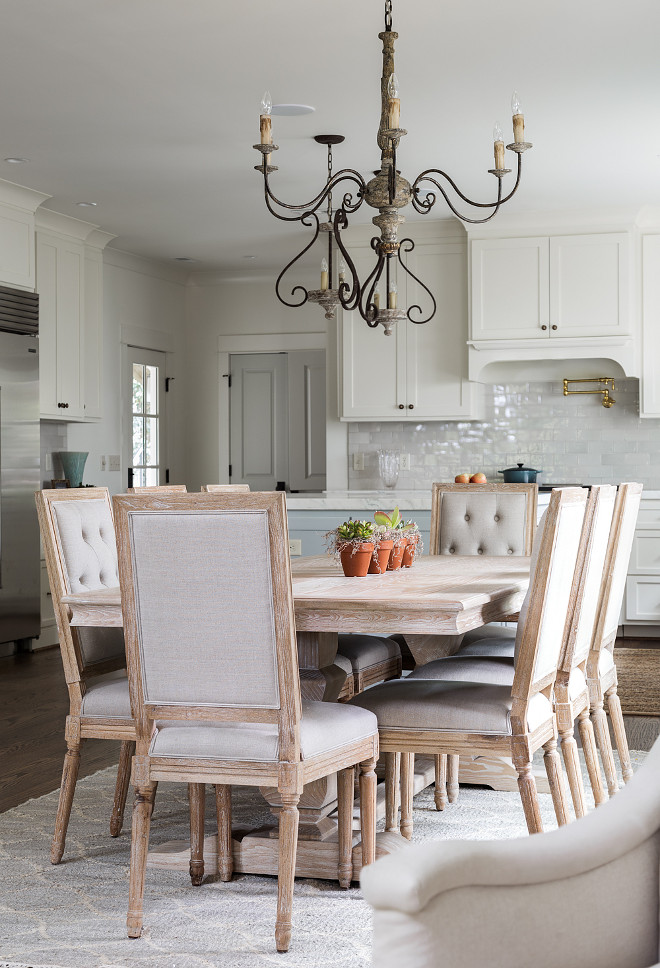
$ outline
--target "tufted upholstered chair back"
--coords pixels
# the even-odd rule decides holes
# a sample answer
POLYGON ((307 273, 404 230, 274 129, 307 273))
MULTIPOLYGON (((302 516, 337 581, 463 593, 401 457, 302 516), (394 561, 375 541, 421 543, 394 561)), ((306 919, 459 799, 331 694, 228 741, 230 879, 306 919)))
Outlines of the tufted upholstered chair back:
POLYGON ((443 554, 501 556, 508 555, 522 556, 531 554, 535 525, 537 498, 536 484, 494 484, 470 485, 433 483, 430 554, 443 554))
POLYGON ((109 662, 115 667, 125 665, 124 639, 120 628, 69 628, 65 609, 60 605, 61 596, 106 587, 117 587, 119 583, 115 533, 109 494, 106 488, 80 488, 82 489, 48 490, 36 493, 42 538, 46 555, 51 588, 61 642, 68 639, 75 653, 79 674, 109 662))

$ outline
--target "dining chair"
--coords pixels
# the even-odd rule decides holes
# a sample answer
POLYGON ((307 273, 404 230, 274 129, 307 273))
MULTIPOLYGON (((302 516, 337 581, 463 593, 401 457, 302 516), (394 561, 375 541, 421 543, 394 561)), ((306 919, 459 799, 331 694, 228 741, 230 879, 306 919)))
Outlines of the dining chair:
POLYGON ((188 487, 184 484, 179 485, 171 484, 167 484, 165 485, 140 485, 127 488, 127 493, 133 494, 155 492, 186 492, 188 487))
MULTIPOLYGON (((111 835, 116 838, 121 832, 136 736, 130 703, 123 631, 115 627, 75 627, 70 624, 68 606, 62 600, 63 596, 105 587, 112 588, 119 585, 115 532, 109 493, 107 487, 77 489, 47 489, 35 494, 38 514, 70 703, 65 732, 67 745, 51 852, 51 862, 56 865, 62 858, 79 769, 82 741, 89 738, 121 740, 121 748, 110 828, 111 835)), ((203 815, 204 789, 202 785, 192 783, 188 786, 191 805, 191 838, 196 841, 201 837, 199 815, 203 815)), ((191 860, 190 875, 193 886, 201 883, 203 873, 191 860)))
MULTIPOLYGON (((215 493, 115 496, 122 607, 131 698, 136 715, 137 747, 132 774, 135 787, 127 926, 130 938, 142 932, 145 874, 154 785, 158 781, 213 783, 217 788, 219 870, 224 881, 232 877, 231 784, 278 787, 280 799, 278 893, 275 933, 277 951, 289 950, 298 824, 298 803, 304 785, 338 771, 338 880, 346 888, 352 879, 353 766, 360 763, 360 803, 363 863, 372 863, 375 853, 375 763, 379 752, 376 716, 351 705, 301 701, 285 501, 283 492, 262 493, 215 493)), ((201 838, 197 858, 203 862, 201 838)))
MULTIPOLYGON (((591 488, 587 502, 571 596, 568 609, 552 698, 557 719, 558 734, 576 816, 582 817, 587 811, 577 745, 574 736, 574 724, 577 720, 594 799, 597 805, 605 800, 593 728, 589 715, 590 702, 586 674, 586 665, 596 619, 604 564, 612 525, 617 489, 612 485, 598 485, 591 488)), ((456 655, 429 663, 413 672, 411 677, 447 681, 470 681, 512 686, 514 677, 515 657, 463 655, 460 651, 456 655)), ((515 634, 509 632, 510 639, 515 651, 515 634)))
POLYGON ((618 790, 617 776, 605 706, 610 717, 624 782, 628 782, 633 774, 621 705, 617 692, 618 684, 613 652, 617 633, 643 486, 635 481, 619 484, 612 528, 606 556, 596 622, 586 667, 592 719, 610 796, 618 790))
POLYGON ((206 484, 201 486, 201 491, 210 493, 219 492, 229 492, 250 491, 250 484, 206 484))
POLYGON ((78 628, 70 626, 68 607, 62 603, 63 595, 118 585, 117 560, 112 512, 108 488, 94 488, 42 490, 35 495, 42 540, 48 573, 70 706, 65 728, 66 750, 51 852, 51 863, 58 864, 63 856, 67 831, 79 769, 81 745, 86 738, 120 740, 122 744, 110 828, 111 835, 117 837, 121 831, 135 741, 135 726, 131 715, 123 634, 119 628, 78 628))
MULTIPOLYGON (((401 753, 401 833, 409 839, 412 833, 412 783, 414 753, 492 755, 511 756, 518 775, 518 784, 529 833, 542 831, 536 784, 532 768, 532 755, 537 749, 544 748, 544 761, 558 824, 568 822, 561 763, 557 750, 557 727, 551 699, 571 594, 588 492, 577 487, 553 491, 543 526, 535 540, 533 576, 520 613, 516 641, 518 656, 512 686, 408 678, 376 686, 350 701, 377 714, 382 753, 401 753)), ((389 770, 393 757, 386 758, 389 770)))

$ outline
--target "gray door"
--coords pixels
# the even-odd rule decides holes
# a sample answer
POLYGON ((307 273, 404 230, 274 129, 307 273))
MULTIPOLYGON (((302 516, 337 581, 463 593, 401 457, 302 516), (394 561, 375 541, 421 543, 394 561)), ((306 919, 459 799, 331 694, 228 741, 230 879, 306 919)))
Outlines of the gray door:
POLYGON ((296 491, 325 489, 325 465, 326 453, 325 352, 320 350, 261 354, 235 354, 230 357, 230 458, 232 483, 248 483, 253 490, 271 490, 278 487, 296 491))

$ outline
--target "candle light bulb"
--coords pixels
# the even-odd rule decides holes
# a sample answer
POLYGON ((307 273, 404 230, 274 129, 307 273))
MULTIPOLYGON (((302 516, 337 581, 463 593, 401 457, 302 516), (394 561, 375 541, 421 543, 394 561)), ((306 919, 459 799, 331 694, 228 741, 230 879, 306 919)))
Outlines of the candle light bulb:
POLYGON ((325 257, 322 259, 321 266, 321 271, 326 272, 328 271, 328 263, 326 258, 325 257))
POLYGON ((373 303, 378 311, 380 307, 380 292, 378 287, 374 290, 373 299, 373 303))
POLYGON ((340 284, 344 282, 345 280, 346 266, 343 258, 340 258, 338 266, 338 279, 340 284))
POLYGON ((392 73, 389 78, 388 82, 387 91, 389 98, 400 98, 399 89, 399 84, 397 76, 395 73, 392 73))
POLYGON ((270 92, 266 90, 262 98, 260 108, 260 114, 270 116, 272 109, 272 100, 270 92))
POLYGON ((511 109, 513 115, 522 114, 520 99, 518 92, 514 90, 511 99, 511 109))
POLYGON ((501 125, 497 122, 496 122, 493 129, 493 138, 494 142, 498 142, 503 141, 503 133, 501 125))
POLYGON ((393 281, 389 283, 388 292, 390 293, 397 293, 398 291, 396 283, 393 281))

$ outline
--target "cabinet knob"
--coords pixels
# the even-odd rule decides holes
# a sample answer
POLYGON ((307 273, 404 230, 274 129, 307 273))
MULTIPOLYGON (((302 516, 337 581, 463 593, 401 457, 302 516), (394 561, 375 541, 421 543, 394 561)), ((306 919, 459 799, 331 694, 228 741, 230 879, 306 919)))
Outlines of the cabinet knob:
POLYGON ((401 402, 398 406, 399 409, 404 409, 404 406, 401 402))
POLYGON ((413 408, 414 410, 414 405, 412 404, 408 404, 408 409, 412 410, 413 408))
POLYGON ((543 331, 547 330, 547 325, 543 324, 541 327, 541 328, 543 331))
POLYGON ((68 408, 69 406, 69 404, 64 402, 58 402, 57 406, 59 407, 57 408, 68 408))
POLYGON ((552 330, 556 331, 558 327, 557 326, 556 324, 553 324, 551 328, 552 330))

